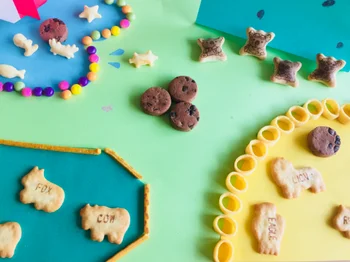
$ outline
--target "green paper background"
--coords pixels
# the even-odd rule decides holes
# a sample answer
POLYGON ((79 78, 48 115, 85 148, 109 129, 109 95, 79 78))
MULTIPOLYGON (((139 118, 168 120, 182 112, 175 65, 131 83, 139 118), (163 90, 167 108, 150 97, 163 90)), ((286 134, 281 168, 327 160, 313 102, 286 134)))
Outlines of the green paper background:
POLYGON ((100 78, 96 83, 87 87, 83 94, 66 101, 58 98, 46 99, 31 98, 27 99, 15 94, 0 93, 0 138, 81 147, 111 147, 144 176, 144 181, 151 184, 151 238, 121 260, 125 262, 142 261, 192 262, 205 261, 212 258, 212 251, 218 237, 211 228, 213 219, 220 214, 217 202, 220 195, 225 191, 224 182, 226 176, 232 169, 235 158, 242 153, 247 143, 254 138, 258 130, 277 115, 286 112, 290 106, 303 103, 311 98, 336 98, 339 103, 350 102, 350 75, 342 72, 338 74, 338 85, 334 90, 306 80, 307 76, 315 67, 315 63, 301 59, 303 66, 299 74, 300 87, 295 89, 271 83, 268 79, 273 71, 273 57, 277 55, 285 59, 297 60, 299 58, 268 48, 268 59, 264 61, 238 55, 239 48, 244 44, 244 40, 194 25, 200 0, 129 0, 137 16, 137 20, 118 37, 97 44, 102 61, 100 78), (139 107, 139 98, 143 91, 152 86, 166 86, 177 75, 188 75, 194 78, 199 86, 198 96, 194 102, 200 110, 201 122, 191 133, 182 133, 171 128, 166 117, 153 117, 143 114, 139 107), (200 37, 215 37, 222 35, 226 37, 224 48, 229 61, 203 64, 197 62, 200 51, 195 40, 200 37), (154 68, 144 67, 136 69, 127 63, 133 52, 146 52, 150 48, 159 58, 154 68), (121 47, 127 52, 121 57, 110 57, 109 53, 121 47), (122 65, 119 70, 107 64, 113 61, 121 61, 122 65), (101 107, 111 105, 114 109, 109 112, 103 111, 101 107))

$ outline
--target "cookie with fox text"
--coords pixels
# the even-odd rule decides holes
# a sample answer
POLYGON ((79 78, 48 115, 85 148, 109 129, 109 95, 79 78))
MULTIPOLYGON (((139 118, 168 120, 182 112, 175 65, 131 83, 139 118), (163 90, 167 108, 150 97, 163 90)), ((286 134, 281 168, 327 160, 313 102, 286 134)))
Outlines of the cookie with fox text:
POLYGON ((333 220, 334 227, 338 230, 343 233, 343 234, 346 238, 350 239, 350 208, 342 205, 341 204, 338 208, 337 213, 333 220))
POLYGON ((44 176, 44 170, 37 167, 34 167, 27 175, 22 178, 22 182, 24 189, 20 193, 20 201, 25 204, 29 204, 33 203, 35 208, 38 210, 42 210, 46 212, 51 213, 57 211, 61 207, 63 203, 65 198, 65 194, 63 189, 57 185, 47 180, 44 176))
POLYGON ((18 223, 14 222, 6 222, 8 223, 0 224, 0 257, 3 258, 12 258, 14 255, 16 247, 20 240, 22 235, 22 232, 21 227, 18 223))
POLYGON ((281 189, 284 197, 289 199, 298 197, 303 189, 310 189, 314 193, 319 193, 325 191, 326 189, 321 173, 317 170, 310 167, 306 167, 298 169, 294 168, 293 164, 289 161, 283 158, 277 158, 272 161, 271 168, 271 174, 274 181, 281 189))
POLYGON ((277 256, 280 252, 280 248, 284 232, 285 226, 285 222, 282 216, 277 213, 275 204, 270 203, 267 202, 263 203, 254 205, 254 216, 252 226, 253 233, 255 237, 258 242, 258 251, 260 254, 273 255, 277 256))
POLYGON ((80 214, 82 218, 82 227, 85 231, 90 229, 91 233, 91 239, 95 241, 102 242, 106 234, 110 243, 121 244, 123 240, 124 236, 130 225, 130 217, 129 213, 126 209, 120 208, 111 208, 104 206, 91 206, 88 204, 83 208, 81 209, 80 214))

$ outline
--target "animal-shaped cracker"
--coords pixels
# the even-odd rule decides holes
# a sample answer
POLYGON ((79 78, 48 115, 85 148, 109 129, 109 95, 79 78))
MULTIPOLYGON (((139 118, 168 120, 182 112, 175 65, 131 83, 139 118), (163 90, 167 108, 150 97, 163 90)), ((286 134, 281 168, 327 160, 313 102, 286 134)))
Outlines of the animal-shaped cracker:
POLYGON ((196 41, 200 47, 202 51, 201 56, 200 54, 199 60, 200 62, 219 61, 226 61, 227 57, 225 53, 223 52, 222 47, 225 41, 225 37, 220 37, 218 38, 212 38, 206 39, 200 38, 196 41))
POLYGON ((266 203, 257 204, 254 208, 255 213, 252 226, 253 233, 258 242, 258 252, 261 254, 278 255, 280 251, 281 242, 284 234, 285 222, 283 218, 278 214, 276 214, 276 207, 274 204, 266 202, 266 203))
POLYGON ((30 56, 35 53, 38 49, 39 47, 37 44, 33 45, 33 41, 28 39, 22 34, 16 34, 13 39, 14 44, 18 47, 23 48, 25 51, 24 56, 30 56))
POLYGON ((333 220, 334 227, 338 230, 343 233, 345 237, 350 239, 350 208, 342 205, 339 205, 337 213, 333 220))
POLYGON ((282 189, 282 193, 284 197, 289 199, 298 197, 303 189, 310 189, 314 193, 324 192, 326 188, 324 183, 320 172, 313 168, 308 167, 297 169, 295 169, 292 163, 287 160, 283 158, 277 158, 272 161, 271 167, 271 171, 272 177, 276 184, 282 189))
POLYGON ((150 49, 147 53, 143 54, 134 53, 134 55, 130 60, 129 58, 129 63, 131 64, 135 64, 135 67, 138 68, 142 66, 143 65, 148 65, 153 66, 155 61, 158 59, 158 56, 154 55, 150 49))
POLYGON ((82 228, 85 230, 91 230, 91 239, 95 241, 102 242, 106 234, 110 243, 121 244, 123 240, 125 234, 129 227, 130 223, 130 216, 127 210, 122 208, 111 208, 104 206, 100 206, 96 205, 92 207, 88 204, 83 208, 81 209, 80 214, 82 218, 82 228))
POLYGON ((0 76, 2 76, 6 78, 13 78, 18 77, 22 79, 24 79, 25 74, 26 72, 26 70, 18 70, 14 67, 10 65, 4 64, 0 64, 0 76))
POLYGON ((287 85, 289 85, 293 87, 297 87, 299 84, 299 82, 296 77, 297 72, 299 71, 302 65, 300 62, 293 62, 289 60, 283 60, 278 57, 275 57, 273 61, 274 61, 274 72, 272 76, 271 77, 271 81, 277 83, 287 85))
POLYGON ((49 44, 51 48, 50 51, 55 55, 59 54, 58 55, 66 57, 68 59, 74 58, 74 54, 80 49, 75 45, 71 46, 72 45, 64 45, 60 42, 57 42, 56 39, 50 39, 49 42, 49 44))
POLYGON ((255 30, 254 28, 250 27, 246 30, 247 37, 247 41, 245 45, 240 49, 240 55, 248 55, 255 56, 262 60, 266 59, 267 55, 266 48, 267 44, 273 40, 275 36, 275 34, 271 32, 267 33, 265 31, 259 30, 255 30))
POLYGON ((0 257, 3 258, 12 258, 14 254, 17 245, 21 238, 22 234, 21 226, 18 223, 14 222, 6 222, 8 223, 0 224, 0 257))
POLYGON ((316 58, 317 62, 317 67, 308 77, 309 80, 313 81, 320 82, 330 87, 335 87, 336 85, 336 73, 342 69, 346 64, 347 63, 343 60, 337 60, 333 57, 327 57, 322 54, 317 54, 316 58))
POLYGON ((35 208, 38 210, 42 210, 49 213, 57 211, 62 205, 64 201, 65 194, 62 188, 52 183, 45 179, 44 174, 44 170, 37 167, 34 167, 27 175, 22 178, 22 182, 24 189, 20 193, 20 201, 25 204, 34 203, 35 208))

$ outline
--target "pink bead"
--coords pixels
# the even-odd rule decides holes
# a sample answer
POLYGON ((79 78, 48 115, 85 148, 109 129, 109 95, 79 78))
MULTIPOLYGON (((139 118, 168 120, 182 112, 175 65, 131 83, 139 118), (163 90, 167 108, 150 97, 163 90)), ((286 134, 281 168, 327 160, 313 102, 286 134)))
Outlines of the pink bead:
POLYGON ((61 91, 62 90, 63 91, 69 89, 70 86, 68 82, 66 81, 61 81, 58 85, 61 91))
POLYGON ((120 22, 120 26, 123 28, 128 28, 130 25, 130 21, 126 19, 122 19, 120 22))
POLYGON ((99 62, 99 56, 95 54, 93 54, 89 56, 89 60, 91 63, 95 63, 99 62))
POLYGON ((24 97, 28 97, 32 96, 32 92, 31 88, 26 87, 21 90, 22 94, 24 97))
POLYGON ((0 92, 3 91, 3 84, 4 83, 0 82, 0 92))

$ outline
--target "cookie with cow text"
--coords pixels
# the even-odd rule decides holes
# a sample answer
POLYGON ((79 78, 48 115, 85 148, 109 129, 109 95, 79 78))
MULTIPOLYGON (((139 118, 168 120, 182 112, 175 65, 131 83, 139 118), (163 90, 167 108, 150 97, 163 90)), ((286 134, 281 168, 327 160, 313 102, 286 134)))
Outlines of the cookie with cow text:
POLYGON ((171 97, 168 91, 160 87, 152 87, 145 91, 141 97, 141 107, 144 112, 150 115, 157 116, 162 115, 168 111, 171 105, 171 97))
POLYGON ((42 210, 46 212, 51 213, 57 211, 61 207, 63 203, 65 198, 65 194, 63 189, 57 185, 52 183, 45 179, 44 174, 44 170, 37 167, 34 167, 27 175, 22 178, 22 182, 24 189, 20 193, 20 201, 25 204, 29 204, 33 203, 37 210, 42 210))
POLYGON ((171 81, 168 89, 173 101, 178 102, 188 102, 188 103, 192 102, 195 98, 197 94, 198 86, 197 88, 197 83, 191 77, 185 76, 178 76, 171 81))
POLYGON ((170 112, 170 120, 173 127, 178 130, 183 131, 190 131, 198 124, 200 117, 199 111, 196 106, 190 103, 184 102, 180 102, 173 107, 170 112))
POLYGON ((341 140, 339 136, 335 130, 329 127, 325 126, 319 126, 314 129, 309 133, 307 138, 308 146, 311 151, 315 156, 324 157, 329 157, 335 154, 339 151, 341 144, 341 140))

